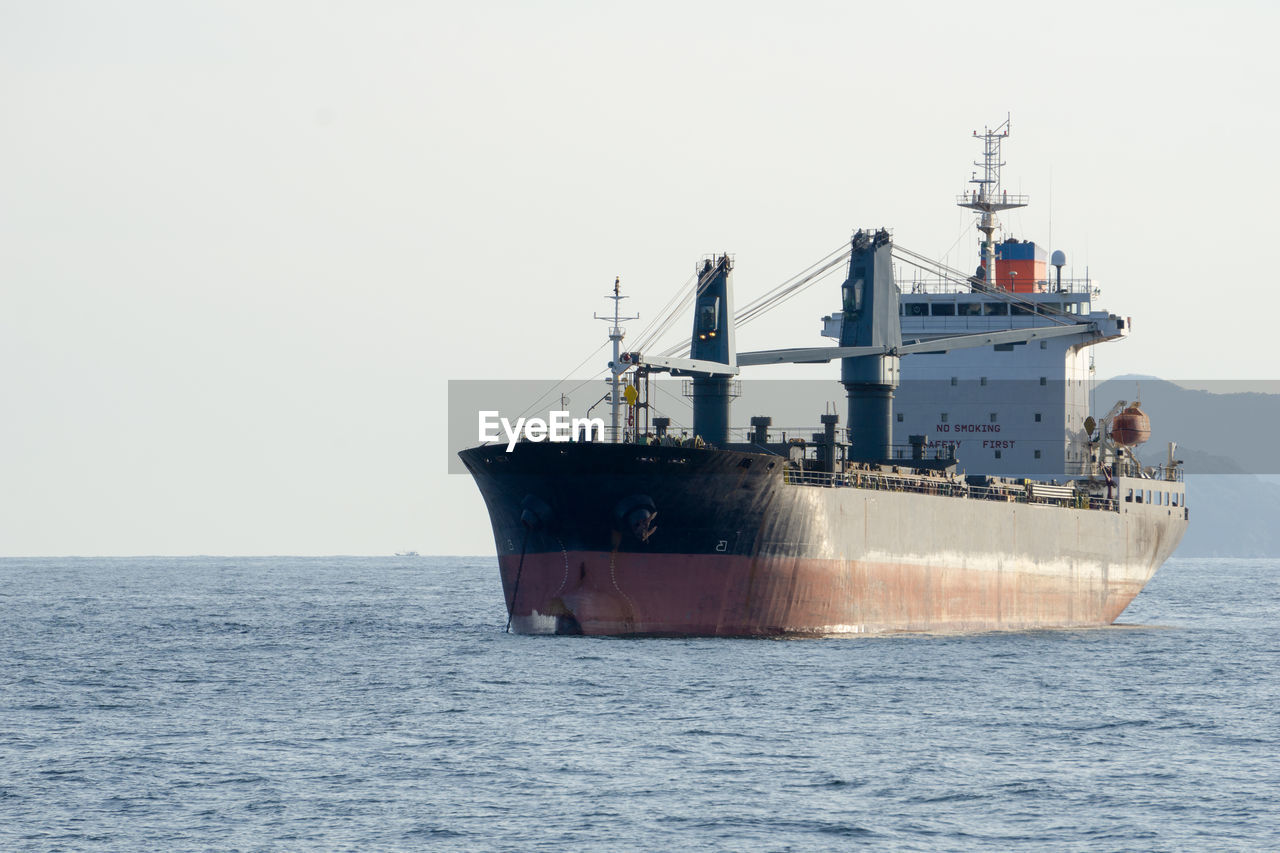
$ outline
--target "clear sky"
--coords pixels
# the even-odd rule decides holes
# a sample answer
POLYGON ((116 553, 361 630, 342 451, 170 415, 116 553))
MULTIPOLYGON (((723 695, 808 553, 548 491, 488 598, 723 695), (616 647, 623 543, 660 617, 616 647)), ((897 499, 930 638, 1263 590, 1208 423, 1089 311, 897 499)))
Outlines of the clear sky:
MULTIPOLYGON (((1103 305, 1136 321, 1132 338, 1098 351, 1099 371, 1201 379, 1274 378, 1278 289, 1268 273, 1276 240, 1280 5, 1260 2, 1008 3, 330 3, 1 2, 0 15, 0 554, 492 552, 484 505, 468 478, 444 474, 445 387, 448 379, 561 377, 600 343, 604 327, 591 319, 617 274, 647 320, 710 252, 733 251, 741 303, 842 244, 856 226, 891 226, 898 243, 968 269, 976 260, 971 217, 953 206, 979 151, 969 133, 1013 113, 1004 185, 1032 196, 1032 207, 1009 219, 1011 233, 1060 248, 1104 286, 1103 305)), ((742 348, 820 344, 817 317, 837 306, 833 291, 807 294, 739 336, 742 348)))

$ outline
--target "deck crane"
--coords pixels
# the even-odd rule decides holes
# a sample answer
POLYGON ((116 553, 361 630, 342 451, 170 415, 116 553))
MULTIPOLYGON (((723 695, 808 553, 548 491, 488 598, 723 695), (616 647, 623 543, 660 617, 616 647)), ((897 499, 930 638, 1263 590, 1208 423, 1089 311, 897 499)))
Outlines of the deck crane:
POLYGON ((887 229, 874 232, 858 230, 851 239, 847 277, 841 287, 843 315, 839 345, 737 352, 734 346, 732 260, 728 254, 706 260, 698 279, 689 357, 649 356, 641 352, 622 353, 609 367, 615 378, 633 368, 692 377, 693 432, 712 445, 724 446, 728 438, 733 379, 746 367, 781 364, 841 362, 841 378, 848 397, 847 431, 851 439, 849 459, 861 462, 883 463, 891 457, 893 397, 900 380, 899 361, 903 356, 1030 341, 1084 332, 1104 336, 1097 324, 1086 320, 1058 320, 1057 325, 1013 330, 962 334, 925 341, 903 342, 898 311, 899 293, 892 271, 892 240, 887 229))

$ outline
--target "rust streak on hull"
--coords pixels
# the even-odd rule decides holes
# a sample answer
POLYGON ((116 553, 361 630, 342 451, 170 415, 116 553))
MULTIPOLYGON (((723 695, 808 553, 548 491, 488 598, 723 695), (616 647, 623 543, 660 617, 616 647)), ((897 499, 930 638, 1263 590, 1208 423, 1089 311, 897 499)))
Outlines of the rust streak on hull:
MULTIPOLYGON (((822 635, 897 632, 966 632, 1105 625, 1113 622, 1143 586, 1141 580, 1109 581, 1101 574, 1071 576, 1016 569, 993 572, 949 566, 795 558, 754 560, 743 556, 619 554, 605 552, 569 552, 569 562, 586 566, 586 571, 560 590, 563 567, 561 554, 527 556, 521 586, 521 607, 512 620, 513 629, 526 633, 582 633, 590 635, 681 635, 726 636, 822 635)), ((517 561, 508 555, 500 560, 504 586, 513 584, 517 561)))

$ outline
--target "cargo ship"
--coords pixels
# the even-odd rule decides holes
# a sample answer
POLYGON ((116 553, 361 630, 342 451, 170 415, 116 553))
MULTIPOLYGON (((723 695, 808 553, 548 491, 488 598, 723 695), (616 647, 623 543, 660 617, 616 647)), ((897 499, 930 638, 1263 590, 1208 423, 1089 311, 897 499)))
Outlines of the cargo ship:
POLYGON ((857 230, 846 249, 813 269, 844 269, 840 310, 822 320, 835 345, 738 353, 734 326, 763 303, 734 313, 731 255, 701 260, 686 300, 694 316, 688 345, 675 352, 625 351, 618 284, 612 296, 609 429, 566 442, 530 440, 478 445, 459 453, 484 498, 493 529, 510 630, 530 634, 764 636, 988 631, 1107 625, 1114 621, 1176 547, 1190 520, 1182 472, 1173 444, 1161 465, 1144 465, 1133 452, 1151 433, 1141 405, 1121 400, 1100 418, 1088 414, 1080 371, 1087 346, 1123 337, 1131 323, 1091 307, 1096 288, 1071 283, 1046 275, 1044 252, 1033 243, 996 241, 1000 212, 1027 203, 1000 188, 1001 143, 1008 133, 1007 123, 982 133, 983 169, 957 203, 977 213, 982 238, 977 271, 966 274, 897 246, 887 230, 857 230), (824 412, 819 430, 801 434, 774 429, 769 415, 754 415, 745 434, 730 425, 742 369, 796 363, 839 363, 847 413, 824 412), (691 434, 676 436, 667 417, 650 417, 650 380, 664 374, 686 378, 693 413, 691 434), (990 416, 985 430, 949 432, 938 428, 976 422, 978 410, 990 416), (895 263, 929 271, 928 279, 895 276, 895 263), (1016 400, 996 379, 1030 389, 1016 400))

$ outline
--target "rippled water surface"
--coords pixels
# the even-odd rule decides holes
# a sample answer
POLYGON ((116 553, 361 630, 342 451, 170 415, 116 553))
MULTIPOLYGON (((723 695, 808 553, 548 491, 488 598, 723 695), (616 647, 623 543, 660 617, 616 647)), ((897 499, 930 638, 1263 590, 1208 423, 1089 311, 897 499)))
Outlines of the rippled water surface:
POLYGON ((1279 561, 1171 560, 1123 616, 1124 627, 1086 631, 789 641, 538 638, 507 635, 495 562, 490 558, 0 559, 0 850, 403 850, 823 850, 855 848, 913 850, 1248 850, 1280 848, 1279 561))

